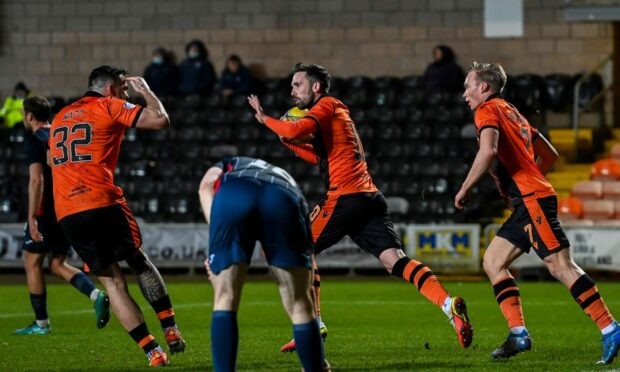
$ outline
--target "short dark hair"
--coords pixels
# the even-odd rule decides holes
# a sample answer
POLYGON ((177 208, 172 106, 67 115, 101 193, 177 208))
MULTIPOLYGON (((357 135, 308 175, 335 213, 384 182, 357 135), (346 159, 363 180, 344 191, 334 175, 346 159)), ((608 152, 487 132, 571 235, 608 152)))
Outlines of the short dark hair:
POLYGON ((318 81, 321 87, 322 93, 328 94, 330 89, 331 83, 331 76, 329 72, 322 66, 314 64, 304 64, 300 62, 294 66, 293 73, 301 72, 305 72, 308 79, 311 83, 318 81))
POLYGON ((23 103, 23 109, 25 113, 32 113, 36 120, 43 122, 49 120, 51 115, 51 108, 49 103, 44 97, 38 96, 33 96, 25 99, 23 103))
POLYGON ((89 76, 88 85, 89 89, 98 88, 100 89, 104 87, 106 83, 111 82, 117 82, 121 80, 121 76, 128 73, 123 69, 108 65, 104 65, 93 69, 89 76))

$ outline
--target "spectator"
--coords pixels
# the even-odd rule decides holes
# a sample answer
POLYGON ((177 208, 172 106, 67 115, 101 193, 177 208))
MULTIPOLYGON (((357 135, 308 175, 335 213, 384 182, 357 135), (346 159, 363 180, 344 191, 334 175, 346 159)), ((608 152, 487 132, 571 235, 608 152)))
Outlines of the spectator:
POLYGON ((433 56, 434 60, 427 68, 424 74, 424 78, 426 86, 427 93, 442 92, 458 93, 463 91, 463 85, 465 77, 464 71, 456 62, 456 56, 453 50, 449 47, 445 45, 439 45, 433 48, 433 56))
POLYGON ((187 44, 185 49, 187 57, 179 66, 180 72, 180 77, 179 92, 183 95, 198 95, 205 96, 210 94, 213 90, 216 80, 216 76, 214 68, 208 58, 208 51, 203 42, 196 39, 191 41, 187 44))
POLYGON ((30 95, 30 91, 23 82, 19 82, 15 85, 13 95, 6 99, 0 111, 0 123, 4 123, 7 128, 12 128, 17 124, 23 122, 23 101, 30 95))
POLYGON ((162 47, 158 47, 153 51, 151 63, 147 66, 144 72, 144 77, 153 92, 158 96, 162 97, 174 95, 177 91, 177 87, 179 74, 179 70, 175 63, 173 53, 162 47))
POLYGON ((228 58, 220 80, 220 87, 222 91, 222 96, 226 99, 232 96, 239 95, 247 96, 248 94, 252 93, 253 87, 253 79, 250 71, 242 62, 242 61, 238 55, 232 54, 228 58))

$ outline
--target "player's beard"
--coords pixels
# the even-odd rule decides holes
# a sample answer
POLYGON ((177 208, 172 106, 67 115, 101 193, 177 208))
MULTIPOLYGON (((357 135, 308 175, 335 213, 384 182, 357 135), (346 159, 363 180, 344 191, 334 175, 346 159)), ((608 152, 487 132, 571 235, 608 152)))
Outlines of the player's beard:
POLYGON ((309 108, 311 106, 315 99, 315 97, 311 89, 309 89, 306 95, 306 100, 305 100, 301 97, 295 97, 297 100, 296 104, 297 108, 301 109, 302 110, 309 108))

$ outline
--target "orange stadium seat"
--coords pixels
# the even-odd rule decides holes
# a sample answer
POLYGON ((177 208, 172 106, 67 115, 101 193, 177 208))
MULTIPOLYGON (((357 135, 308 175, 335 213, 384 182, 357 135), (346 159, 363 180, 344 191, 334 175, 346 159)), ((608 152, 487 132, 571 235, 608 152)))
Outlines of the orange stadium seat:
POLYGON ((620 179, 620 161, 611 158, 609 159, 602 159, 594 163, 592 167, 591 174, 591 180, 616 180, 620 179))
POLYGON ((582 200, 599 199, 603 198, 603 182, 594 180, 596 181, 580 181, 576 183, 573 187, 570 195, 576 197, 582 200))
POLYGON ((620 143, 618 143, 613 146, 610 153, 611 158, 620 161, 620 143))
POLYGON ((620 226, 620 219, 603 219, 595 221, 595 224, 601 226, 620 226))
POLYGON ((583 203, 583 217, 595 220, 604 219, 610 219, 614 218, 615 212, 615 202, 610 200, 584 200, 583 203))
POLYGON ((620 200, 620 181, 606 181, 608 182, 603 182, 602 186, 603 192, 603 198, 609 200, 620 200))
POLYGON ((570 197, 563 199, 559 200, 558 205, 558 213, 560 218, 568 220, 571 219, 580 219, 583 215, 583 205, 581 200, 575 197, 570 197))
POLYGON ((575 226, 592 226, 596 223, 593 220, 589 219, 562 219, 560 223, 564 226, 570 225, 575 226))

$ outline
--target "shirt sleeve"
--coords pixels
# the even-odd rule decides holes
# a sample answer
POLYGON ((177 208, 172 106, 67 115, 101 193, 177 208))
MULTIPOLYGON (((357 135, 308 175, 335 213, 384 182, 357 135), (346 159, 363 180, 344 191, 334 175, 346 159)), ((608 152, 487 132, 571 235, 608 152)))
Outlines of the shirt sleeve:
POLYGON ((315 132, 318 128, 318 124, 316 120, 317 119, 305 117, 295 122, 291 121, 282 121, 269 117, 265 117, 265 125, 269 127, 273 131, 279 135, 286 138, 293 139, 302 138, 315 132))
POLYGON ((483 105, 478 109, 476 111, 474 121, 479 135, 484 129, 491 128, 499 129, 499 125, 500 119, 495 108, 491 105, 483 105))
POLYGON ((119 123, 128 127, 135 127, 142 111, 143 107, 120 99, 114 98, 109 98, 107 102, 108 104, 108 109, 112 119, 119 123))
POLYGON ((315 165, 319 163, 319 158, 312 145, 310 144, 303 144, 297 145, 282 141, 281 141, 283 145, 295 153, 299 157, 304 160, 310 163, 315 165))

